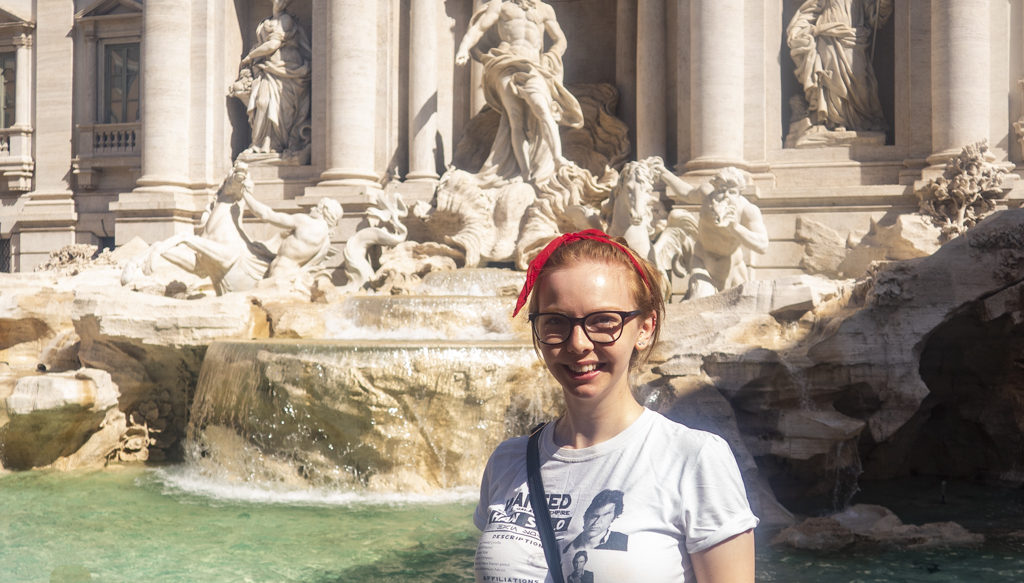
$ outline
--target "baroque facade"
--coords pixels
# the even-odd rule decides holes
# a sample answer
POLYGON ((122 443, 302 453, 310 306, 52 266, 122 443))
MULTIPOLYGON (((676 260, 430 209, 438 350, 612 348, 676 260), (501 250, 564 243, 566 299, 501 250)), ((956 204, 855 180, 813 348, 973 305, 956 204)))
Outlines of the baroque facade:
MULTIPOLYGON (((428 201, 484 107, 481 64, 456 65, 455 54, 482 0, 0 0, 0 269, 29 272, 53 250, 68 244, 121 245, 138 236, 150 243, 192 230, 211 196, 237 159, 248 161, 257 197, 278 212, 306 212, 325 196, 340 200, 346 212, 334 236, 339 243, 352 234, 372 203, 369 193, 392 188, 409 203, 428 201), (288 116, 303 118, 276 130, 259 108, 282 101, 291 105, 288 116), (292 50, 275 66, 259 48, 269 42, 270 51, 292 50)), ((796 234, 797 218, 810 217, 849 238, 865 233, 871 221, 918 208, 914 192, 966 146, 986 139, 995 162, 1010 171, 1005 205, 1018 207, 1024 190, 1014 178, 1021 169, 1023 147, 1013 125, 1024 116, 1020 81, 1024 76, 1024 0, 590 0, 549 0, 568 43, 562 68, 567 89, 602 83, 617 89, 616 115, 628 129, 630 159, 661 156, 675 174, 696 184, 727 165, 743 169, 753 178, 743 194, 760 206, 770 240, 767 252, 749 259, 759 279, 798 273, 803 247, 796 234), (857 44, 848 72, 806 31, 823 29, 838 9, 857 44), (835 107, 836 97, 866 90, 865 106, 835 107), (845 74, 854 81, 847 88, 834 86, 845 74)))

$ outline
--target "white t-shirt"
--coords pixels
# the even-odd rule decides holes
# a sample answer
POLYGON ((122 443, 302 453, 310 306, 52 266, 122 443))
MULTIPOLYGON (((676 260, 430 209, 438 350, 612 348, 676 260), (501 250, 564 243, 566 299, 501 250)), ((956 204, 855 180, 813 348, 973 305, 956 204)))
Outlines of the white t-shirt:
MULTIPOLYGON (((678 424, 648 409, 628 428, 610 440, 585 449, 559 449, 553 441, 553 423, 543 429, 539 443, 543 482, 566 581, 629 583, 683 582, 695 580, 688 554, 706 549, 756 526, 759 520, 752 514, 735 459, 727 443, 718 436, 678 424)), ((502 442, 489 459, 481 484, 481 497, 474 515, 474 522, 482 532, 474 562, 477 583, 532 583, 551 582, 529 500, 526 465, 527 437, 518 437, 502 442)))

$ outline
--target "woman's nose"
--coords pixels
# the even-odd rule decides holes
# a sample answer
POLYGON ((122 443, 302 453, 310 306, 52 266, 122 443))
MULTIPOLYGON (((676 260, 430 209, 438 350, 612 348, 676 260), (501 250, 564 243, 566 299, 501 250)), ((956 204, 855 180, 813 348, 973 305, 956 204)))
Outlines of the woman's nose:
POLYGON ((571 352, 578 353, 587 352, 593 348, 593 343, 586 334, 584 329, 582 323, 577 323, 573 325, 566 343, 567 347, 571 352))

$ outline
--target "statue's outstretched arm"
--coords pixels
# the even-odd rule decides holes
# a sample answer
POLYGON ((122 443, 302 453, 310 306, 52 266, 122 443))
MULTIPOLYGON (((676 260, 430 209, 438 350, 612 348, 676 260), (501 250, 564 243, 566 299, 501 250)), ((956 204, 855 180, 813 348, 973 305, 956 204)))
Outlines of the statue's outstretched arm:
POLYGON ((295 228, 296 222, 293 216, 287 213, 275 211, 270 207, 264 203, 256 199, 248 189, 242 188, 242 197, 250 209, 258 218, 275 226, 291 230, 295 228))
POLYGON ((702 201, 702 194, 697 188, 682 180, 669 170, 665 166, 660 157, 652 160, 651 167, 655 175, 655 179, 661 179, 670 191, 668 194, 671 199, 691 204, 700 204, 702 201))
POLYGON ((285 35, 283 31, 275 31, 268 39, 250 50, 246 56, 242 59, 241 64, 243 66, 250 64, 259 58, 270 56, 280 49, 283 44, 285 39, 285 35))

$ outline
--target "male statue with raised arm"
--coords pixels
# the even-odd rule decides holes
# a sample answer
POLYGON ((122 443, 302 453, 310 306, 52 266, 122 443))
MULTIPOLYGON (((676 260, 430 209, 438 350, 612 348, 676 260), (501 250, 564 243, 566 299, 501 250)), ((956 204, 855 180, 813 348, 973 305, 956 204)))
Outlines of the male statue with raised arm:
POLYGON ((327 255, 331 245, 330 231, 342 216, 342 207, 336 200, 329 198, 322 198, 308 214, 293 214, 276 211, 258 200, 248 191, 243 191, 243 197, 250 210, 259 218, 281 229, 283 237, 268 270, 268 279, 297 284, 299 288, 307 287, 310 282, 299 281, 303 275, 316 267, 327 255))
POLYGON ((689 298, 704 297, 736 286, 752 279, 743 256, 744 247, 761 254, 767 250, 769 239, 760 209, 740 194, 748 182, 742 170, 727 166, 713 176, 706 188, 694 187, 667 170, 659 158, 652 169, 667 186, 667 193, 673 200, 701 205, 695 242, 689 265, 690 279, 689 298))

